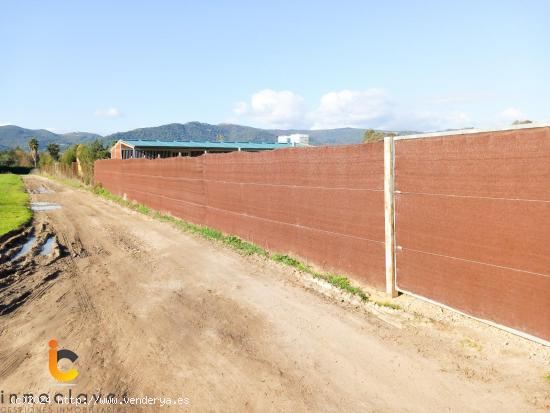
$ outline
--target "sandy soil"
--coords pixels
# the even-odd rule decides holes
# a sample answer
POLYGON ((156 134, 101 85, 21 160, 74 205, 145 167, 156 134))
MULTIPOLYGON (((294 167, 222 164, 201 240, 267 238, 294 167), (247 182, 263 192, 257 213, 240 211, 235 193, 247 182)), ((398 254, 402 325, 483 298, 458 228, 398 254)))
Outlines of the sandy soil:
POLYGON ((148 410, 254 412, 284 411, 303 412, 526 412, 550 410, 550 384, 543 378, 550 373, 550 356, 548 348, 404 296, 397 300, 407 311, 394 310, 363 304, 303 274, 258 257, 247 257, 81 191, 70 189, 34 175, 24 178, 34 200, 57 202, 62 209, 36 213, 32 230, 40 242, 53 233, 59 243, 48 256, 40 255, 38 245, 25 256, 10 263, 18 239, 3 246, 0 268, 0 388, 6 400, 9 393, 92 394, 187 398, 188 404, 170 409, 156 406, 117 406, 117 411, 148 410), (80 374, 71 386, 57 384, 48 371, 48 340, 53 339, 79 355, 74 365, 80 374))

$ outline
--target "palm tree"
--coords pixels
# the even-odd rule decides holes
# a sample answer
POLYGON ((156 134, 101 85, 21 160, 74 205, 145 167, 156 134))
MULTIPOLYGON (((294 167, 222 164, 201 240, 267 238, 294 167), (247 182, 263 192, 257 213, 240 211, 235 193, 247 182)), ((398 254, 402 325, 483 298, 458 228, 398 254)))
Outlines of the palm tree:
POLYGON ((53 160, 57 161, 59 157, 60 148, 58 144, 54 143, 50 143, 47 147, 47 150, 53 159, 53 160))
POLYGON ((36 168, 38 157, 38 150, 39 144, 36 138, 31 138, 28 142, 28 146, 29 146, 32 158, 33 158, 34 166, 36 168))

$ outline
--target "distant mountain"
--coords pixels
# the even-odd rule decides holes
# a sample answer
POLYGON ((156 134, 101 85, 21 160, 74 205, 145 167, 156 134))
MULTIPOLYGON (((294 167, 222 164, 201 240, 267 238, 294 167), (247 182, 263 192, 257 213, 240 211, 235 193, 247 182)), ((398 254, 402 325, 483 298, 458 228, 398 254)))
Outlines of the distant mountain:
MULTIPOLYGON (((293 133, 302 133, 310 135, 310 144, 315 145, 360 143, 365 129, 355 128, 344 128, 321 130, 304 130, 262 129, 232 124, 221 124, 215 125, 197 122, 191 122, 183 124, 176 123, 155 127, 142 128, 124 132, 116 133, 105 137, 105 141, 115 141, 121 139, 131 140, 136 139, 181 140, 208 141, 215 141, 220 135, 226 141, 275 142, 278 135, 287 135, 293 133)), ((396 132, 402 135, 403 132, 396 132)))
MULTIPOLYGON (((76 143, 83 143, 98 139, 107 144, 120 139, 132 140, 133 139, 213 141, 222 136, 225 141, 258 142, 275 142, 278 136, 296 133, 309 134, 311 145, 344 144, 360 143, 365 129, 355 128, 344 128, 320 130, 305 130, 293 129, 289 130, 277 129, 263 129, 233 124, 221 124, 215 125, 198 122, 190 122, 183 124, 176 123, 153 127, 142 128, 123 132, 119 132, 103 137, 97 134, 84 132, 77 132, 58 134, 43 129, 33 130, 11 125, 0 126, 0 150, 19 146, 26 149, 28 138, 33 137, 38 139, 40 149, 45 149, 50 142, 58 143, 63 148, 76 143)), ((399 134, 416 133, 412 131, 395 131, 399 134)))
POLYGON ((7 125, 3 126, 0 126, 0 147, 5 148, 20 146, 26 146, 27 140, 31 137, 36 137, 41 146, 54 141, 58 139, 58 135, 49 131, 43 129, 33 130, 27 129, 12 125, 7 125))
POLYGON ((13 148, 19 146, 24 149, 27 149, 27 143, 29 139, 33 137, 37 139, 39 143, 39 149, 45 149, 49 143, 57 143, 63 148, 75 143, 80 143, 102 138, 100 135, 83 132, 78 132, 63 134, 57 134, 44 129, 31 130, 13 125, 0 126, 0 150, 3 149, 13 148))
POLYGON ((208 141, 214 141, 221 135, 227 141, 274 142, 278 136, 270 131, 245 126, 226 124, 213 125, 205 123, 195 122, 190 122, 185 124, 174 123, 155 127, 142 128, 129 131, 116 133, 105 137, 106 140, 115 140, 124 139, 128 140, 135 139, 181 140, 208 141))
POLYGON ((67 133, 60 135, 62 136, 66 139, 70 141, 78 142, 79 143, 85 141, 90 141, 103 138, 101 135, 93 133, 83 132, 69 132, 71 133, 67 133))

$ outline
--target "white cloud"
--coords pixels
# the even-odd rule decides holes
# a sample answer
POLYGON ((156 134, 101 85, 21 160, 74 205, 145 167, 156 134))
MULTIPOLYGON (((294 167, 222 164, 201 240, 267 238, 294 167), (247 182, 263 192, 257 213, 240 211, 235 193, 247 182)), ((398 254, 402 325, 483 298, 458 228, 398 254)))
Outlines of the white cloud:
POLYGON ((387 122, 391 116, 392 110, 392 106, 388 95, 383 89, 369 89, 365 91, 342 90, 330 92, 322 96, 318 107, 311 115, 313 129, 318 129, 342 127, 363 127, 366 125, 378 125, 387 122))
POLYGON ((277 91, 269 89, 264 89, 252 95, 249 103, 240 101, 234 106, 233 113, 238 116, 248 118, 253 121, 261 124, 262 126, 287 128, 299 126, 303 128, 307 110, 304 100, 302 97, 290 91, 277 91))
POLYGON ((0 126, 5 126, 12 125, 12 123, 8 122, 0 122, 0 126))
POLYGON ((435 110, 424 110, 420 109, 410 110, 402 104, 394 101, 384 89, 373 88, 365 90, 342 90, 329 92, 323 95, 313 110, 309 109, 304 99, 299 95, 290 91, 278 91, 266 89, 253 94, 249 102, 243 101, 237 102, 232 110, 235 117, 230 121, 251 124, 264 127, 317 129, 349 127, 400 130, 431 131, 462 128, 472 126, 470 117, 463 111, 439 107, 435 110))
POLYGON ((432 131, 439 131, 449 129, 459 129, 473 126, 471 120, 467 113, 460 111, 444 111, 440 112, 432 111, 396 111, 391 120, 387 125, 383 125, 382 129, 397 130, 406 130, 423 131, 427 132, 432 131))
POLYGON ((500 113, 500 118, 505 121, 509 121, 512 122, 516 120, 521 120, 525 118, 525 116, 519 109, 512 107, 511 107, 504 110, 500 113))
POLYGON ((121 117, 122 115, 121 111, 117 108, 111 107, 112 108, 101 109, 97 109, 94 114, 98 117, 115 118, 121 117))

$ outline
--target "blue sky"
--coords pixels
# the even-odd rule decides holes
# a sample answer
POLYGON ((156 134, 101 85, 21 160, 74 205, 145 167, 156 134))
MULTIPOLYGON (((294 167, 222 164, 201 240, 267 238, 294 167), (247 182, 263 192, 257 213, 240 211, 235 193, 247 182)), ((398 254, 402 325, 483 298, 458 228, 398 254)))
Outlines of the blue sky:
POLYGON ((434 130, 469 126, 496 127, 510 124, 514 119, 550 120, 550 1, 536 1, 284 1, 50 1, 3 2, 0 6, 0 124, 15 124, 29 128, 106 133, 175 122, 200 121, 212 123, 231 122, 261 127, 286 128, 370 127, 392 129, 434 130))

